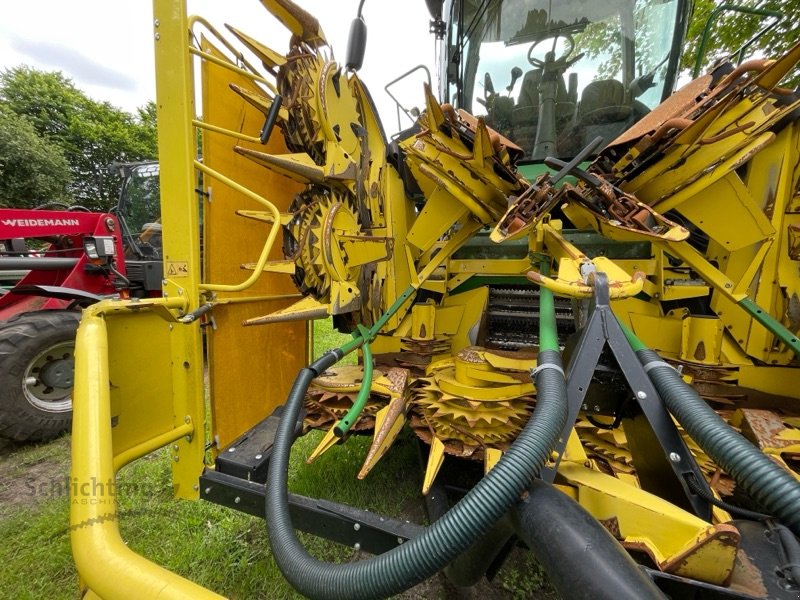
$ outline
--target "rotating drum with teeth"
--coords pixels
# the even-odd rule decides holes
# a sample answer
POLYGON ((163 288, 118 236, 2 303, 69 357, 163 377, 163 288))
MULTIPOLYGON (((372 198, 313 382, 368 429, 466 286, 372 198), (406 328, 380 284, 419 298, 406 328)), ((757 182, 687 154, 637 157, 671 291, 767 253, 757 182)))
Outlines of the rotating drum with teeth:
POLYGON ((311 294, 320 301, 327 301, 330 297, 332 282, 355 282, 359 281, 360 267, 350 268, 336 238, 339 233, 357 235, 361 229, 353 195, 349 192, 314 186, 298 195, 292 207, 295 216, 286 227, 284 238, 284 253, 286 258, 294 261, 296 266, 294 280, 298 288, 305 294, 311 294))

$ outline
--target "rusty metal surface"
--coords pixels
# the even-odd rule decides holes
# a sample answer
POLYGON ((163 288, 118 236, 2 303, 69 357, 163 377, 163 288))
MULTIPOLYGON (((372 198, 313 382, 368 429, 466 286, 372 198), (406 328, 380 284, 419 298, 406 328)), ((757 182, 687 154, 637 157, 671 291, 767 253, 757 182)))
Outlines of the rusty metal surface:
POLYGON ((708 91, 713 77, 709 74, 700 77, 688 83, 649 113, 642 119, 612 142, 609 147, 627 144, 643 136, 654 132, 671 119, 684 114, 695 105, 704 93, 708 91))

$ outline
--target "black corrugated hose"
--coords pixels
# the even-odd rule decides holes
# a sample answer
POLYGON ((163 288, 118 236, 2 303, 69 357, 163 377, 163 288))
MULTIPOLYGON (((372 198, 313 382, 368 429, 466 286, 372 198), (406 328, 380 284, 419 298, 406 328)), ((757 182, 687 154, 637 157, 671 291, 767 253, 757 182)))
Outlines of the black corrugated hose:
POLYGON ((309 555, 297 538, 290 519, 287 488, 289 455, 294 438, 296 420, 303 405, 305 393, 312 379, 339 360, 342 354, 339 350, 333 350, 299 373, 287 400, 274 442, 266 487, 266 517, 271 550, 283 575, 299 592, 311 598, 323 600, 363 600, 386 597, 402 592, 438 572, 465 550, 511 508, 549 457, 565 424, 567 407, 564 375, 559 352, 550 350, 540 351, 536 375, 537 403, 532 416, 514 443, 495 466, 461 501, 427 529, 425 533, 383 554, 355 563, 333 564, 320 561, 309 555))
POLYGON ((535 480, 530 489, 530 496, 517 503, 512 513, 518 534, 531 550, 548 575, 550 582, 563 598, 571 600, 665 600, 664 595, 649 576, 642 570, 614 537, 575 500, 544 481, 535 480))
POLYGON ((725 470, 763 510, 775 516, 788 526, 795 535, 800 535, 800 483, 791 475, 728 425, 671 366, 666 363, 652 350, 634 348, 640 360, 669 411, 704 452, 725 470))

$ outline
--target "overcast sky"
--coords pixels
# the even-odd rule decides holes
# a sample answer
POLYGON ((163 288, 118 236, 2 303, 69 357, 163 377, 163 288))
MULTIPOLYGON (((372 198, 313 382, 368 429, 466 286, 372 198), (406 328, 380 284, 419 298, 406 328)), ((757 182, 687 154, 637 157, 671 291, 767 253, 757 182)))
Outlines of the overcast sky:
MULTIPOLYGON (((130 112, 155 97, 152 27, 152 3, 146 0, 26 0, 3 2, 0 24, 0 69, 26 64, 44 70, 60 70, 93 99, 107 101, 130 112)), ((394 105, 383 89, 386 83, 418 64, 425 63, 432 69, 434 46, 433 36, 428 33, 429 17, 424 0, 409 0, 403 3, 387 3, 382 0, 366 0, 363 12, 368 28, 367 52, 363 69, 359 73, 372 92, 388 133, 397 131, 394 105)), ((226 22, 281 52, 288 48, 288 33, 262 6, 259 0, 189 0, 189 12, 202 15, 220 30, 226 22)), ((358 0, 296 0, 296 3, 317 17, 338 60, 344 60, 350 23, 357 13, 358 0)), ((418 103, 422 105, 422 89, 418 103)))

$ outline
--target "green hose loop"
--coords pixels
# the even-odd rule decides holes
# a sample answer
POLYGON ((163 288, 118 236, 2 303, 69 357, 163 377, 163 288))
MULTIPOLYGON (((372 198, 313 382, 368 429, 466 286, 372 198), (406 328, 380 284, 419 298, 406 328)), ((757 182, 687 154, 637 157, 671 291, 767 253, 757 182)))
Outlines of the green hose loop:
POLYGON ((344 436, 350 428, 357 420, 364 408, 369 397, 373 375, 373 360, 369 344, 375 338, 382 328, 417 289, 413 286, 409 286, 374 324, 368 331, 362 324, 357 324, 357 331, 353 333, 353 340, 348 341, 338 349, 342 357, 361 347, 363 352, 364 374, 358 395, 353 405, 346 414, 334 427, 334 435, 340 438, 344 436))
POLYGON ((344 417, 338 422, 334 428, 334 434, 339 438, 343 437, 353 424, 357 421, 369 398, 373 376, 373 361, 369 341, 369 332, 366 328, 359 324, 357 327, 363 341, 362 349, 363 355, 363 377, 357 398, 344 417))
POLYGON ((648 349, 644 344, 634 333, 630 328, 617 318, 617 320, 629 344, 634 351, 635 352, 648 349))
MULTIPOLYGON (((540 352, 544 350, 552 350, 559 353, 559 346, 555 313, 555 306, 554 297, 552 291, 543 286, 540 286, 539 311, 539 346, 540 352)), ((545 276, 549 275, 550 267, 550 257, 542 259, 540 266, 540 272, 545 276)))

